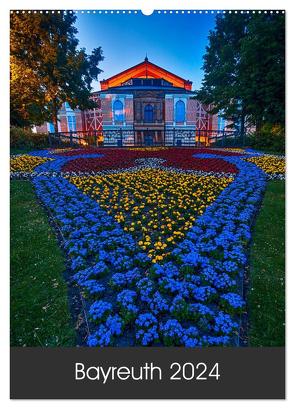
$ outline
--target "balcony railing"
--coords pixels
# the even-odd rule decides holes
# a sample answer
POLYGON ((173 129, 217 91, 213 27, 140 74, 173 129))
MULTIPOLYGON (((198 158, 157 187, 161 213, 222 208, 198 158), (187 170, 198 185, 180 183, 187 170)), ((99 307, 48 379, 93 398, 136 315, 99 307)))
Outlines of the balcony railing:
POLYGON ((159 125, 163 125, 163 127, 165 123, 164 120, 155 120, 152 122, 147 122, 140 120, 135 120, 134 123, 135 126, 140 125, 148 126, 159 125))

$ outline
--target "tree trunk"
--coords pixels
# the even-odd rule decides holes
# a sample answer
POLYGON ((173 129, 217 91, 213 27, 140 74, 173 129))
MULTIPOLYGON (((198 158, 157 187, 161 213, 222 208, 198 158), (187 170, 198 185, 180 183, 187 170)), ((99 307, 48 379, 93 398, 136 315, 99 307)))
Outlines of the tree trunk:
POLYGON ((57 104, 55 100, 53 100, 52 116, 53 126, 54 124, 54 129, 55 133, 58 133, 58 109, 57 104))
POLYGON ((240 122, 240 135, 243 147, 245 144, 245 116, 244 112, 242 112, 240 122))
POLYGON ((255 123, 256 129, 256 134, 258 134, 259 136, 262 126, 262 122, 261 118, 256 118, 256 125, 255 123))

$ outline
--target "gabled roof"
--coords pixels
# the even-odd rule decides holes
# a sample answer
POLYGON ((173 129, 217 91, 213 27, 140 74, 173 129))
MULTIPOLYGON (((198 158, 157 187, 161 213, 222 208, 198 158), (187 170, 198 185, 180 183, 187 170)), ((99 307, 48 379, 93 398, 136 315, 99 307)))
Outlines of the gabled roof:
POLYGON ((155 64, 150 62, 147 57, 144 60, 144 61, 117 74, 107 79, 100 82, 102 91, 106 90, 109 88, 118 87, 130 79, 135 78, 161 78, 165 80, 170 82, 174 87, 182 88, 188 90, 192 90, 192 82, 181 77, 155 64))
POLYGON ((177 87, 172 87, 174 86, 169 87, 153 86, 119 86, 117 87, 111 87, 107 89, 102 91, 98 91, 99 96, 100 95, 109 94, 114 94, 127 93, 131 94, 135 91, 161 91, 165 93, 163 94, 186 94, 195 95, 195 92, 183 88, 177 87))

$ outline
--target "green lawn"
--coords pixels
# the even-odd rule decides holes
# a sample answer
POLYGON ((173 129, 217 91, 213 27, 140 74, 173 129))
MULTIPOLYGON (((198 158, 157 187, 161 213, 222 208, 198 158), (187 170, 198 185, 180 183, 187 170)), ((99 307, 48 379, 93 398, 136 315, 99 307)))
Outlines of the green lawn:
POLYGON ((48 222, 44 211, 37 202, 31 183, 27 181, 11 181, 11 346, 75 346, 75 334, 68 307, 67 288, 62 276, 65 267, 63 255, 58 246, 56 238, 48 222))
POLYGON ((254 230, 253 239, 250 256, 250 285, 248 297, 249 315, 249 346, 283 346, 285 343, 285 185, 284 181, 269 181, 261 209, 258 215, 254 230))
POLYGON ((26 154, 35 150, 36 150, 38 149, 30 148, 12 148, 10 149, 10 153, 11 155, 22 154, 26 154))

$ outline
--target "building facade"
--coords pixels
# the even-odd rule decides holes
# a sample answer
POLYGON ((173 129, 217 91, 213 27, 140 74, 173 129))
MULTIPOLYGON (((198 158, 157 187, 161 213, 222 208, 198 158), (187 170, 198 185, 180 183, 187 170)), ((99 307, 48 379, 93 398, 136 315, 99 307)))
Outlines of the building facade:
MULTIPOLYGON (((195 98, 195 94, 192 90, 192 82, 181 77, 149 61, 147 57, 142 62, 128 69, 100 82, 101 90, 92 94, 91 98, 96 104, 96 108, 84 111, 78 109, 72 110, 68 103, 63 104, 58 116, 60 132, 91 132, 96 131, 108 144, 115 145, 183 145, 195 143, 195 141, 206 142, 208 133, 213 130, 222 130, 227 124, 215 115, 210 115, 208 111, 209 107, 204 106, 195 98)), ((54 132, 53 125, 48 123, 36 129, 42 132, 54 132)))

